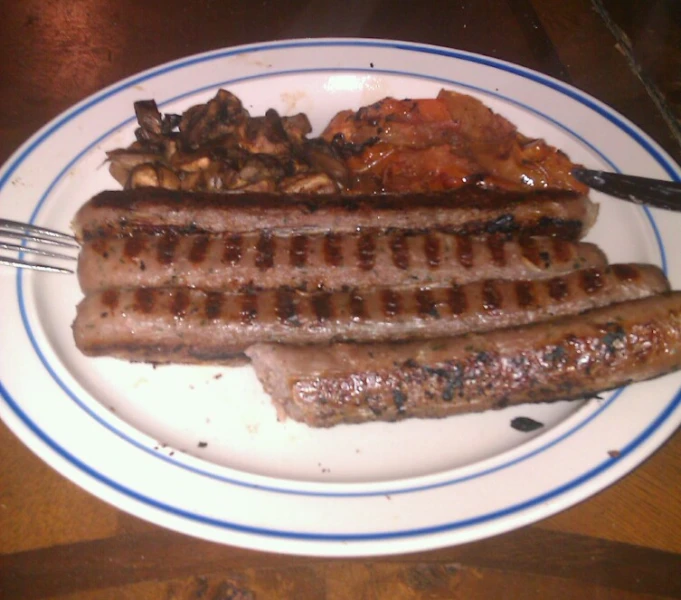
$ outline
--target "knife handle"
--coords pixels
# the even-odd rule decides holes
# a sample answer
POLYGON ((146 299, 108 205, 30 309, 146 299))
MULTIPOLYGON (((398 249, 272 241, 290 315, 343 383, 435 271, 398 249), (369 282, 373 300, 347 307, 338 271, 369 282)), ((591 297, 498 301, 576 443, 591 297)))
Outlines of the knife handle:
POLYGON ((609 195, 638 204, 651 206, 668 210, 681 211, 681 182, 674 182, 642 177, 579 168, 575 168, 572 172, 574 177, 591 188, 609 195))

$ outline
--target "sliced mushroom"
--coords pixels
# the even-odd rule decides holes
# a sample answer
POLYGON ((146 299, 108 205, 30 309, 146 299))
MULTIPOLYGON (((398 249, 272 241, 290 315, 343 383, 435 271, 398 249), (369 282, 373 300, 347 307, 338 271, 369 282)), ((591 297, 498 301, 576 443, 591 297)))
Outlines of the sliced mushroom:
POLYGON ((181 182, 177 174, 173 171, 164 165, 147 163, 135 167, 131 172, 126 186, 129 190, 141 187, 158 187, 166 189, 175 190, 180 189, 181 182))
POLYGON ((339 187, 337 183, 324 173, 313 173, 315 174, 293 176, 280 181, 278 189, 282 192, 287 193, 295 193, 316 194, 333 193, 338 191, 339 187))
POLYGON ((285 170, 279 161, 274 157, 264 154, 259 155, 255 155, 247 159, 239 171, 239 177, 247 183, 252 183, 264 180, 271 180, 276 182, 283 178, 286 174, 285 170))
POLYGON ((316 170, 320 171, 328 175, 332 179, 347 187, 350 181, 350 175, 346 163, 335 150, 333 146, 321 138, 317 138, 307 141, 303 146, 303 154, 308 163, 316 170))
POLYGON ((139 126, 135 142, 125 149, 118 149, 108 153, 111 175, 125 187, 164 187, 170 189, 199 190, 221 192, 237 189, 264 189, 277 191, 282 180, 286 189, 337 189, 336 180, 346 187, 348 178, 343 156, 328 143, 308 142, 306 136, 312 131, 307 115, 281 116, 271 108, 264 116, 252 118, 236 96, 222 89, 208 102, 191 107, 181 115, 161 113, 154 100, 145 100, 134 103, 139 126), (321 172, 322 177, 313 177, 321 172))
POLYGON ((310 122, 307 116, 303 113, 298 113, 298 114, 286 117, 282 117, 282 125, 290 141, 302 143, 305 138, 312 130, 310 122))
POLYGON ((159 136, 163 133, 162 116, 154 100, 143 100, 134 103, 134 108, 137 119, 141 129, 146 136, 159 136))
POLYGON ((220 89, 214 98, 205 104, 192 107, 183 114, 179 124, 180 138, 185 148, 193 150, 198 149, 201 145, 234 133, 250 116, 236 96, 225 90, 220 89))
POLYGON ((207 169, 211 164, 211 157, 206 153, 195 153, 190 154, 176 154, 172 162, 173 167, 184 172, 194 172, 207 169))

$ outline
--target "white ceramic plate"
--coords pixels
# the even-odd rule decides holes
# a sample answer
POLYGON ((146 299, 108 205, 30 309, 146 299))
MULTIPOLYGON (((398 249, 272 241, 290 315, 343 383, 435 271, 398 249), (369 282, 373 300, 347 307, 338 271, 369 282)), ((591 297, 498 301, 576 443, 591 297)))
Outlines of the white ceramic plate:
MULTIPOLYGON (((214 367, 153 367, 82 357, 73 345, 70 326, 80 294, 75 277, 0 270, 0 416, 31 449, 61 473, 99 497, 135 515, 188 534, 235 545, 282 552, 327 555, 367 555, 405 552, 467 542, 530 523, 582 500, 628 472, 664 442, 681 420, 681 373, 629 387, 598 400, 522 407, 443 420, 360 425, 316 431, 294 422, 277 422, 274 410, 249 367, 230 369, 214 367), (538 432, 520 433, 509 425, 515 416, 528 416, 545 424, 538 432)), ((0 173, 0 215, 67 230, 74 211, 95 192, 117 186, 104 165, 105 150, 130 144, 134 130, 133 101, 154 98, 163 112, 179 112, 214 95, 220 86, 237 94, 254 116, 273 106, 283 114, 307 112, 317 130, 338 110, 366 104, 386 96, 433 97, 442 87, 474 94, 530 135, 543 137, 587 166, 678 180, 680 171, 653 141, 618 114, 582 92, 545 76, 508 63, 453 50, 399 42, 368 40, 301 40, 226 49, 177 61, 132 77, 85 100, 47 125, 14 154, 0 173)), ((601 204, 600 220, 589 237, 601 245, 612 261, 654 262, 665 268, 675 288, 681 287, 681 216, 651 211, 593 194, 601 204)))

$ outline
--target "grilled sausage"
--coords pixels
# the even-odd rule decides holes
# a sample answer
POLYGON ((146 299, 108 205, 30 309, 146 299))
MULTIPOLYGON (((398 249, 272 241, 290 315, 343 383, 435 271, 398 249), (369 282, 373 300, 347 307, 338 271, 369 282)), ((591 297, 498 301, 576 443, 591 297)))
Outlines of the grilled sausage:
POLYGON ((402 344, 339 344, 324 348, 262 344, 251 347, 247 352, 264 387, 283 414, 316 427, 380 420, 392 421, 410 417, 435 418, 526 403, 580 398, 634 382, 656 377, 681 368, 681 291, 608 306, 544 323, 438 340, 419 341, 402 344))
POLYGON ((559 277, 535 281, 485 281, 455 286, 357 289, 347 291, 306 293, 285 288, 229 294, 182 288, 109 290, 88 295, 78 307, 74 333, 77 347, 88 356, 109 355, 136 361, 155 362, 230 362, 252 344, 260 342, 283 342, 291 344, 322 343, 341 340, 372 341, 411 339, 457 335, 469 331, 479 331, 542 320, 607 304, 662 292, 668 289, 666 278, 656 266, 616 265, 611 267, 585 269, 559 277))
POLYGON ((376 285, 431 284, 439 282, 462 284, 481 279, 532 279, 554 275, 581 268, 606 264, 606 257, 595 245, 550 238, 524 238, 506 241, 498 236, 475 238, 437 232, 407 235, 397 231, 387 232, 371 230, 352 233, 274 235, 270 232, 216 235, 198 234, 176 235, 152 235, 139 232, 130 236, 113 238, 95 238, 83 244, 79 257, 78 274, 81 287, 85 294, 108 288, 173 286, 199 288, 208 291, 234 291, 246 286, 270 288, 286 285, 300 289, 339 289, 346 286, 365 287, 376 285))
POLYGON ((154 232, 172 230, 180 232, 251 232, 266 229, 320 231, 356 231, 358 227, 394 228, 416 230, 437 229, 466 234, 495 233, 514 233, 522 230, 534 235, 546 234, 575 239, 584 236, 595 220, 598 208, 587 198, 570 192, 539 191, 530 193, 495 191, 470 186, 447 192, 427 194, 415 193, 384 195, 277 194, 250 192, 223 194, 173 191, 155 188, 102 192, 83 205, 76 214, 72 226, 78 239, 84 241, 98 236, 124 234, 139 230, 154 232))

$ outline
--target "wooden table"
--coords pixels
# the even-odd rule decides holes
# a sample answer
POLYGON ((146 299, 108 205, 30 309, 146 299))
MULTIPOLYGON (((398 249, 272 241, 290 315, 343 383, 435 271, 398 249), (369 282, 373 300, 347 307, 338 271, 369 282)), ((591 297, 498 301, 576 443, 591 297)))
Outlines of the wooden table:
MULTIPOLYGON (((365 560, 321 560, 262 553, 208 543, 161 529, 117 510, 86 493, 44 465, 0 423, 0 599, 201 598, 205 599, 318 598, 646 598, 681 597, 681 434, 677 434, 647 462, 623 480, 580 505, 530 527, 476 543, 426 553, 365 560)), ((188 54, 248 42, 307 36, 362 36, 413 40, 468 50, 506 59, 570 82, 616 108, 655 138, 677 161, 681 160, 681 5, 675 0, 624 1, 612 0, 497 0, 421 2, 405 0, 234 0, 166 1, 102 0, 3 0, 0 4, 0 101, 0 162, 40 126, 77 101, 107 85, 141 70, 188 54)))

